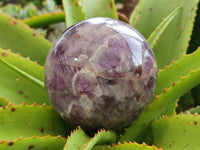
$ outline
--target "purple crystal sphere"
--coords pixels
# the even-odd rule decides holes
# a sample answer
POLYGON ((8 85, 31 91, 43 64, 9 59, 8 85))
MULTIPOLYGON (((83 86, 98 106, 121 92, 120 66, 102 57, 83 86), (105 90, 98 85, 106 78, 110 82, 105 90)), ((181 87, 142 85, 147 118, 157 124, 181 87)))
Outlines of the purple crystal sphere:
POLYGON ((157 66, 154 54, 146 40, 136 29, 125 23, 115 19, 98 17, 100 18, 94 18, 83 21, 67 29, 52 47, 47 57, 45 65, 45 86, 50 100, 53 106, 64 119, 75 126, 80 126, 86 130, 95 130, 100 128, 113 129, 117 129, 127 125, 136 118, 149 103, 152 95, 155 89, 157 77, 157 66))

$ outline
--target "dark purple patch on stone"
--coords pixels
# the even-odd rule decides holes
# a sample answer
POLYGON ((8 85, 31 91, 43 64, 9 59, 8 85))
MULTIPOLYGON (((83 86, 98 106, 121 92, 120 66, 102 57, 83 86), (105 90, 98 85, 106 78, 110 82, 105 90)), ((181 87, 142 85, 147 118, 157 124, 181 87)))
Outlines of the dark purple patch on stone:
POLYGON ((121 61, 121 57, 115 53, 111 51, 112 52, 107 52, 107 51, 103 53, 102 56, 99 57, 98 64, 99 65, 101 69, 101 73, 104 77, 113 78, 119 78, 125 76, 125 72, 124 69, 126 69, 122 66, 121 61))
POLYGON ((91 94, 94 90, 96 85, 90 77, 83 74, 78 74, 76 78, 73 85, 76 93, 81 95, 82 94, 91 94))
POLYGON ((115 98, 115 97, 104 95, 101 96, 101 97, 104 103, 103 104, 101 107, 102 109, 102 111, 112 113, 113 111, 113 110, 117 109, 120 103, 121 102, 118 102, 115 98))
POLYGON ((115 100, 116 101, 114 97, 106 96, 107 95, 103 95, 101 96, 105 103, 105 106, 109 106, 108 107, 114 104, 115 100))
POLYGON ((49 88, 52 90, 56 90, 54 91, 61 90, 63 87, 64 89, 64 81, 61 77, 56 74, 58 73, 54 73, 54 74, 50 81, 49 88))
POLYGON ((87 117, 85 112, 83 108, 79 105, 77 105, 73 104, 71 110, 72 110, 69 115, 70 115, 70 119, 74 124, 75 125, 80 125, 84 122, 84 118, 86 118, 87 117))
POLYGON ((112 85, 118 84, 119 82, 119 80, 115 79, 105 79, 105 84, 112 85))
POLYGON ((120 56, 111 51, 112 52, 104 52, 100 58, 99 57, 98 63, 100 67, 104 70, 105 69, 112 69, 116 68, 119 64, 121 60, 120 56))
POLYGON ((108 43, 108 47, 112 49, 117 52, 124 51, 126 51, 128 48, 129 50, 129 48, 125 40, 123 39, 122 38, 122 37, 118 38, 110 38, 108 43))

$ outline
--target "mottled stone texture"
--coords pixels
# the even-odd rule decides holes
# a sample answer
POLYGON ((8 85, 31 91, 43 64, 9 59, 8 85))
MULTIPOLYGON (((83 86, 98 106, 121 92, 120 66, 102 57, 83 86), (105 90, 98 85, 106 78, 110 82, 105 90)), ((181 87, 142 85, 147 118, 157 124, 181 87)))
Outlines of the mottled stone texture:
POLYGON ((73 125, 80 126, 86 130, 95 130, 100 128, 117 129, 127 125, 139 115, 144 108, 149 102, 153 92, 154 92, 157 78, 157 64, 153 53, 147 42, 141 34, 132 27, 120 21, 108 18, 93 18, 79 23, 66 30, 63 34, 57 41, 51 49, 46 60, 45 69, 45 86, 50 100, 56 110, 60 113, 62 117, 73 125))

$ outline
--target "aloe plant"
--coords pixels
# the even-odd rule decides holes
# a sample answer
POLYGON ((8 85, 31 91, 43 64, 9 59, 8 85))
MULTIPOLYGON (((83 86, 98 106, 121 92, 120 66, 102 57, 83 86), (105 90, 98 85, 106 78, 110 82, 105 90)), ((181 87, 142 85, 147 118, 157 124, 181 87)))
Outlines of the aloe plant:
POLYGON ((200 119, 200 107, 187 108, 187 111, 179 113, 176 110, 179 99, 184 95, 192 92, 191 98, 195 97, 193 101, 198 101, 199 94, 198 89, 200 81, 200 48, 194 46, 194 42, 198 36, 195 32, 199 31, 198 27, 194 26, 198 21, 199 12, 197 10, 200 5, 199 0, 164 0, 160 1, 154 0, 140 0, 137 6, 133 11, 129 20, 130 24, 143 34, 149 43, 155 54, 159 70, 156 89, 150 103, 141 114, 126 127, 120 130, 100 129, 93 134, 89 134, 80 127, 76 127, 63 120, 61 116, 56 112, 50 102, 44 87, 44 64, 48 53, 53 43, 46 39, 37 32, 36 28, 47 26, 54 23, 65 22, 67 28, 83 20, 96 17, 106 17, 119 19, 117 9, 114 0, 63 0, 63 12, 47 13, 38 15, 23 20, 14 18, 4 13, 0 13, 0 118, 0 149, 10 149, 14 150, 23 149, 50 149, 77 150, 81 149, 90 150, 100 150, 104 149, 109 150, 123 150, 127 149, 148 150, 168 149, 172 150, 183 149, 198 149, 200 145, 198 141, 200 137, 199 133, 200 119), (187 55, 188 48, 195 47, 195 51, 187 55))

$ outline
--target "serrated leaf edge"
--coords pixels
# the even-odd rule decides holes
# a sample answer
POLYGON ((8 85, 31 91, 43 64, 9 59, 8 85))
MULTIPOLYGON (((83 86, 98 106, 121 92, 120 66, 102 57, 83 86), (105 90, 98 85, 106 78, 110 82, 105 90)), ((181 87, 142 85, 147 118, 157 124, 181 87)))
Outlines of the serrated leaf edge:
MULTIPOLYGON (((96 134, 95 132, 95 134, 86 145, 85 144, 84 150, 87 149, 88 145, 94 140, 95 140, 96 136, 97 138, 99 134, 103 134, 103 132, 110 133, 115 133, 111 130, 107 130, 103 128, 103 129, 98 130, 96 134)), ((99 143, 94 143, 96 144, 94 146, 97 144, 99 143)), ((117 141, 117 136, 116 139, 117 141)))
MULTIPOLYGON (((199 69, 193 70, 191 69, 189 73, 187 75, 183 76, 181 76, 179 80, 175 82, 173 82, 171 86, 168 88, 164 88, 162 93, 158 95, 155 96, 155 98, 152 103, 163 95, 167 92, 169 91, 167 90, 169 90, 175 86, 176 86, 176 84, 180 82, 186 78, 188 77, 186 76, 188 76, 194 72, 198 70, 200 70, 200 67, 199 69)), ((172 62, 175 63, 175 62, 176 61, 172 62)), ((187 56, 186 54, 185 56, 187 56)))
POLYGON ((198 116, 200 116, 198 113, 191 114, 190 112, 185 112, 187 113, 181 112, 179 114, 175 114, 171 116, 165 115, 164 115, 161 117, 155 120, 152 124, 152 125, 159 121, 164 119, 173 117, 174 116, 180 116, 178 115, 189 116, 187 115, 191 116, 195 116, 193 117, 198 116))
POLYGON ((61 136, 62 135, 54 136, 48 135, 41 137, 40 137, 36 135, 31 136, 33 137, 23 138, 25 137, 20 137, 14 140, 10 141, 4 140, 0 141, 0 144, 5 143, 9 144, 11 142, 15 143, 15 142, 25 139, 25 140, 29 140, 37 138, 39 139, 52 138, 61 138, 65 140, 67 139, 61 136))
POLYGON ((158 148, 154 145, 148 146, 150 145, 148 145, 144 142, 141 144, 138 143, 134 141, 133 142, 129 141, 129 142, 124 141, 123 143, 118 142, 118 144, 112 144, 112 146, 110 147, 110 146, 106 149, 104 150, 109 150, 109 148, 113 147, 121 146, 122 145, 127 144, 134 145, 143 146, 151 148, 152 147, 156 149, 157 150, 164 150, 162 148, 158 148))
MULTIPOLYGON (((174 83, 173 83, 171 87, 167 89, 164 89, 163 93, 162 94, 157 96, 157 100, 156 98, 149 106, 141 115, 145 113, 148 113, 151 109, 155 107, 155 105, 152 105, 154 103, 164 96, 169 92, 173 90, 172 89, 179 83, 183 83, 182 82, 185 84, 183 81, 186 80, 186 82, 188 82, 187 78, 191 76, 195 73, 199 73, 196 75, 200 75, 200 68, 196 70, 194 70, 196 71, 192 70, 187 75, 183 77, 182 75, 180 78, 180 80, 174 83), (151 107, 152 108, 148 109, 150 106, 151 104, 151 107)), ((164 113, 165 109, 164 111, 157 114, 157 118, 156 119, 156 115, 154 119, 152 118, 147 120, 146 125, 145 123, 145 127, 144 125, 142 130, 140 127, 140 130, 135 130, 137 131, 136 134, 132 135, 135 137, 134 138, 137 138, 138 134, 142 134, 140 133, 143 132, 148 126, 149 125, 155 120, 161 117, 158 115, 162 115, 162 113, 164 113)), ((136 120, 131 123, 129 128, 125 128, 124 130, 124 134, 122 135, 120 135, 120 139, 119 140, 123 141, 127 138, 127 134, 130 136, 127 132, 134 128, 133 127, 132 125, 134 125, 139 118, 140 120, 140 118, 139 116, 136 120)), ((177 98, 181 95, 176 95, 177 98)), ((128 137, 129 138, 133 138, 133 137, 128 137)), ((195 83, 198 84, 198 82, 195 83)), ((167 110, 167 105, 166 108, 167 110)), ((170 103, 172 103, 171 101, 170 103)))
POLYGON ((26 26, 26 28, 30 28, 28 29, 34 33, 32 34, 34 34, 44 39, 48 42, 50 43, 48 44, 52 44, 49 39, 48 41, 43 35, 41 35, 36 31, 26 24, 22 22, 24 21, 20 20, 17 20, 13 17, 10 16, 3 13, 0 13, 2 15, 9 18, 9 20, 11 24, 16 23, 16 20, 18 24, 19 23, 23 26, 21 27, 26 26))
MULTIPOLYGON (((179 59, 175 61, 173 59, 170 64, 165 66, 163 69, 159 69, 158 74, 158 79, 160 75, 162 75, 166 70, 167 72, 167 69, 171 67, 173 68, 174 64, 175 66, 180 64, 180 62, 185 62, 183 61, 189 57, 191 57, 191 55, 194 55, 195 57, 195 53, 197 53, 200 49, 200 47, 198 47, 197 50, 190 54, 185 54, 179 59)), ((156 89, 154 93, 154 95, 152 99, 152 101, 155 99, 157 99, 158 95, 162 94, 160 90, 160 89, 156 89), (158 92, 156 91, 158 90, 158 92)), ((175 81, 171 84, 174 85, 176 84, 175 81)), ((166 87, 162 90, 166 91, 166 88, 168 87, 166 87)), ((189 71, 186 75, 186 77, 188 73, 189 75, 189 71)), ((179 81, 178 79, 177 82, 179 81)))
POLYGON ((72 135, 76 132, 81 129, 82 130, 80 126, 76 127, 75 129, 71 131, 70 135, 68 135, 66 144, 65 144, 64 148, 67 148, 68 142, 68 141, 72 135))
POLYGON ((7 108, 12 106, 13 107, 17 107, 17 108, 25 106, 28 107, 42 107, 40 108, 44 107, 49 109, 53 109, 53 106, 52 105, 48 106, 44 103, 45 104, 39 105, 35 102, 32 104, 26 104, 25 102, 21 103, 23 104, 17 105, 10 103, 6 106, 0 107, 0 109, 7 109, 7 108))

